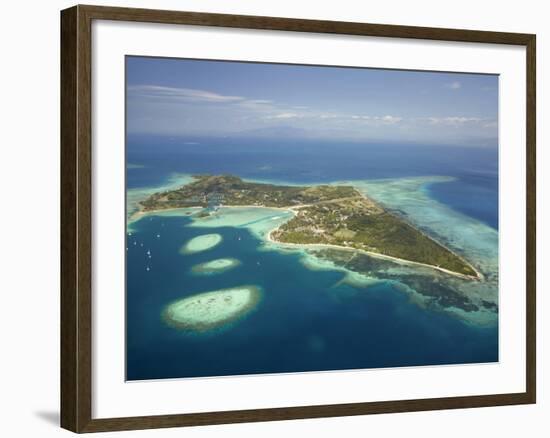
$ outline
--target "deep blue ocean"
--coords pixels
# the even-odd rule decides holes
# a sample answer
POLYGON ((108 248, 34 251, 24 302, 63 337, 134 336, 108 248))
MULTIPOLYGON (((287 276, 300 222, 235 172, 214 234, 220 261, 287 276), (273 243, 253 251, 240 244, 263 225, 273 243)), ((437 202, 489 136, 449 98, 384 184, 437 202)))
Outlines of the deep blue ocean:
MULTIPOLYGON (((230 227, 209 228, 207 233, 220 233, 224 242, 210 250, 186 256, 178 254, 179 247, 191 238, 206 233, 200 228, 186 226, 192 219, 182 216, 147 216, 132 225, 133 231, 127 242, 127 380, 388 367, 490 362, 498 360, 498 327, 471 324, 447 313, 428 310, 411 302, 405 294, 387 282, 361 290, 348 285, 338 285, 344 274, 339 271, 313 271, 301 264, 297 254, 258 250, 263 242, 246 229, 230 227), (176 299, 202 292, 242 285, 258 285, 262 291, 262 298, 255 311, 224 328, 208 333, 193 334, 170 328, 160 316, 165 306, 176 299), (233 257, 243 262, 237 269, 211 276, 196 276, 189 271, 193 265, 221 257, 233 257)), ((174 173, 230 173, 246 178, 276 182, 309 183, 435 175, 456 177, 455 181, 430 185, 429 196, 498 230, 498 154, 496 148, 322 142, 314 141, 239 139, 183 139, 143 136, 127 138, 127 163, 134 165, 127 170, 127 189, 160 186, 174 173)))

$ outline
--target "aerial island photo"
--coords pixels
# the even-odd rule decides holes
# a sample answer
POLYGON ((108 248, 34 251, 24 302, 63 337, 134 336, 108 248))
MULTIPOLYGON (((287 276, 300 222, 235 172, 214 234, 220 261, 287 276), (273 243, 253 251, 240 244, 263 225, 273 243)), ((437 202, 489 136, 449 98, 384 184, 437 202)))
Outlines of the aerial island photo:
POLYGON ((127 56, 126 74, 126 380, 136 380, 247 375, 489 363, 499 361, 498 334, 498 76, 485 74, 127 56))

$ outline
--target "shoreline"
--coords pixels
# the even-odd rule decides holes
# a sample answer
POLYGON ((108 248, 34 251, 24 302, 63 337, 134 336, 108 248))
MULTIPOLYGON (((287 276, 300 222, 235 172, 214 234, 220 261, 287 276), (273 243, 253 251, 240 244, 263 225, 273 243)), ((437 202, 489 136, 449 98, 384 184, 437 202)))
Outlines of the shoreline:
MULTIPOLYGON (((201 210, 205 207, 192 206, 194 207, 175 207, 162 209, 146 210, 138 210, 134 212, 128 217, 127 221, 127 225, 151 214, 173 211, 180 210, 201 210)), ((268 209, 284 211, 290 211, 294 213, 293 208, 300 208, 308 206, 306 205, 301 205, 290 207, 274 207, 254 205, 221 205, 220 208, 247 208, 268 209)))
POLYGON ((127 221, 128 223, 137 221, 138 220, 150 214, 161 213, 161 212, 188 209, 196 209, 198 210, 204 208, 202 207, 176 207, 174 208, 161 209, 149 210, 143 210, 139 209, 131 214, 128 218, 127 221))
MULTIPOLYGON (((477 275, 471 275, 463 274, 437 266, 374 252, 356 248, 324 243, 304 244, 290 243, 278 241, 273 238, 272 234, 280 228, 282 224, 269 231, 262 237, 268 242, 283 246, 301 248, 307 249, 312 247, 331 248, 345 251, 362 253, 372 257, 408 265, 427 267, 444 273, 468 280, 482 281, 485 277, 474 266, 452 250, 413 225, 409 224, 417 231, 437 244, 442 246, 470 267, 477 275)), ((140 209, 132 214, 127 221, 127 226, 132 223, 148 215, 162 212, 187 209, 199 210, 205 207, 176 207, 174 208, 158 209, 145 211, 140 209)), ((307 204, 298 204, 300 205, 281 207, 273 207, 257 205, 221 205, 220 208, 253 208, 279 210, 296 214, 295 210, 310 206, 307 204)), ((352 185, 361 197, 366 197, 357 187, 352 185)), ((377 203, 376 201, 369 198, 369 201, 377 203)))
POLYGON ((474 269, 478 276, 472 276, 452 271, 436 266, 420 262, 413 261, 383 254, 360 249, 351 247, 339 246, 339 245, 319 243, 307 244, 300 244, 285 242, 283 242, 276 240, 272 237, 272 233, 278 230, 279 226, 267 233, 266 240, 271 243, 278 245, 300 248, 331 248, 345 251, 362 253, 376 258, 393 261, 393 262, 411 265, 421 266, 433 269, 461 278, 469 280, 482 280, 484 276, 474 269))
MULTIPOLYGON (((413 261, 357 248, 325 243, 300 244, 296 243, 284 242, 279 241, 273 238, 272 234, 278 230, 282 224, 266 233, 265 239, 269 242, 277 245, 301 248, 312 248, 316 247, 325 248, 331 248, 345 251, 362 253, 373 257, 381 259, 409 265, 421 266, 437 270, 444 273, 458 277, 463 279, 480 281, 484 279, 484 276, 468 262, 451 250, 416 228, 420 232, 427 237, 434 241, 438 244, 443 246, 450 252, 467 264, 476 274, 476 276, 463 274, 433 265, 425 263, 413 261)), ((290 208, 286 208, 285 210, 295 214, 294 207, 290 208)))

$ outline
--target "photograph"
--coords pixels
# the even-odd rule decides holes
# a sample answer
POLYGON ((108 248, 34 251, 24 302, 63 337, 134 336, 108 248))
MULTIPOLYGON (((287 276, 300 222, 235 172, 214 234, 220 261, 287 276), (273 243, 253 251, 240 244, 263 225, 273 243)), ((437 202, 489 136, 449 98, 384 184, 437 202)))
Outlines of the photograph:
POLYGON ((499 360, 499 75, 490 74, 136 56, 125 56, 125 85, 126 229, 126 301, 126 381, 493 363, 499 360))
POLYGON ((550 232, 550 176, 550 147, 543 147, 550 105, 550 87, 543 86, 550 68, 540 57, 550 43, 550 28, 543 4, 467 1, 454 8, 435 0, 380 2, 322 2, 222 0, 71 2, 70 0, 5 2, 2 31, 5 55, 3 152, 2 290, 6 299, 2 321, 2 437, 54 438, 98 433, 100 438, 293 438, 365 438, 365 434, 383 438, 546 438, 550 407, 550 380, 539 377, 549 365, 550 324, 545 322, 545 290, 549 288, 550 232))

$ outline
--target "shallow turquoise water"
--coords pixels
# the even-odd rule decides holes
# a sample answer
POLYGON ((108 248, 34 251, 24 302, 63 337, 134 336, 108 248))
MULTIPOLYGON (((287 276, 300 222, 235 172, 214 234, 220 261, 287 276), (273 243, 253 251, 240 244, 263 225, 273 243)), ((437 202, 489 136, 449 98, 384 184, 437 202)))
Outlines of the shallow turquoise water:
POLYGON ((144 218, 134 224, 134 231, 128 239, 128 262, 132 275, 128 276, 127 307, 127 376, 129 380, 179 377, 265 373, 482 362, 497 361, 497 330, 495 326, 476 326, 444 313, 422 309, 390 281, 365 288, 356 288, 341 282, 345 274, 334 270, 312 270, 300 263, 300 253, 283 253, 273 250, 262 250, 262 241, 247 229, 231 227, 211 228, 189 227, 190 218, 154 216, 144 218), (179 331, 166 325, 160 316, 165 306, 173 300, 209 290, 243 285, 252 284, 261 287, 263 296, 254 311, 224 328, 208 333, 196 334, 179 331), (243 263, 236 268, 216 276, 196 276, 191 273, 191 266, 221 257, 234 257, 243 263), (214 231, 223 236, 223 242, 209 251, 181 256, 177 250, 188 239, 214 231))
POLYGON ((408 147, 371 147, 300 144, 266 145, 265 150, 242 141, 226 149, 224 142, 206 144, 187 150, 159 140, 143 139, 129 146, 129 161, 147 166, 128 169, 128 208, 156 187, 172 187, 189 181, 189 173, 233 173, 248 179, 301 184, 308 183, 348 181, 473 262, 487 278, 483 283, 466 282, 425 269, 373 261, 369 278, 358 276, 313 257, 309 251, 283 248, 264 242, 266 232, 287 219, 290 213, 266 209, 225 209, 212 218, 193 221, 185 209, 142 218, 129 225, 127 260, 127 376, 128 380, 246 374, 490 362, 498 360, 498 177, 495 171, 495 151, 480 151, 458 148, 444 151, 434 147, 412 149, 408 147), (244 285, 258 285, 263 296, 254 310, 221 329, 203 333, 191 333, 169 327, 160 317, 165 306, 174 300, 202 292, 244 285), (220 245, 194 254, 179 254, 180 247, 194 237, 213 233, 223 236, 220 245), (239 266, 215 275, 195 275, 192 266, 221 258, 239 259, 239 266), (475 307, 474 312, 452 304, 457 296, 468 297, 475 307), (486 301, 496 305, 484 307, 486 301))

